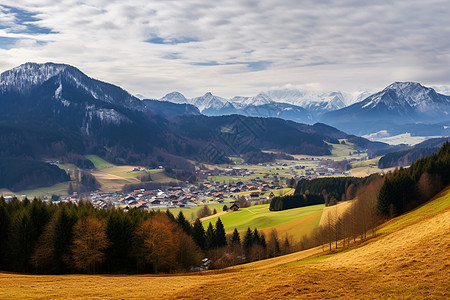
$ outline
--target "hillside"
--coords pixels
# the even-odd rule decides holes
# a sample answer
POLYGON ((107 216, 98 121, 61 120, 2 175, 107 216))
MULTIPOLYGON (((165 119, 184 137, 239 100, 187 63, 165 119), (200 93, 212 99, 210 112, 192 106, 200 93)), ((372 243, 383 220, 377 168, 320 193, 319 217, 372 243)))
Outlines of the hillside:
POLYGON ((380 228, 378 236, 351 250, 335 254, 322 254, 321 247, 280 257, 229 268, 222 271, 211 271, 195 274, 157 276, 99 275, 75 275, 53 276, 23 275, 8 273, 0 273, 1 290, 0 297, 11 299, 33 298, 40 299, 73 298, 115 298, 119 296, 127 299, 148 298, 174 299, 250 299, 309 298, 345 298, 362 299, 397 298, 442 299, 450 297, 450 265, 447 257, 450 252, 450 221, 450 187, 448 187, 431 201, 411 212, 393 219, 380 228))

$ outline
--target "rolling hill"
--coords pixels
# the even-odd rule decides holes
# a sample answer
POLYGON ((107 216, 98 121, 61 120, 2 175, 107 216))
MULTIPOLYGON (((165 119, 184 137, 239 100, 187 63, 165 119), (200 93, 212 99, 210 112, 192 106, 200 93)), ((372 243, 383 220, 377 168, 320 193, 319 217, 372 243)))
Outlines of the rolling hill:
POLYGON ((341 298, 364 299, 396 298, 447 299, 450 295, 450 264, 448 258, 450 239, 450 187, 449 186, 431 201, 412 211, 388 222, 379 228, 377 236, 347 251, 334 253, 323 253, 321 247, 274 258, 229 268, 223 270, 181 275, 65 275, 57 276, 27 275, 8 273, 0 273, 1 290, 0 297, 10 299, 103 298, 112 298, 121 297, 129 299, 149 298, 170 299, 270 299, 293 298, 341 298))

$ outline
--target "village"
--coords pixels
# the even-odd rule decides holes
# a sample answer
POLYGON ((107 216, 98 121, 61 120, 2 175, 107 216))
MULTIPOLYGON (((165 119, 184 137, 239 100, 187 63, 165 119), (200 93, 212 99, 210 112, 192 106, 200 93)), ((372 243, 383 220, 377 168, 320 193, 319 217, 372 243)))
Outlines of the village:
MULTIPOLYGON (((302 158, 294 161, 281 161, 263 164, 231 166, 227 168, 208 168, 196 170, 196 183, 175 181, 155 189, 138 189, 128 192, 108 192, 96 191, 91 193, 86 197, 95 207, 102 208, 116 207, 126 210, 133 208, 145 210, 175 208, 193 207, 210 203, 233 203, 240 197, 244 197, 248 201, 260 201, 269 200, 273 197, 281 195, 292 189, 299 180, 309 180, 320 177, 341 176, 350 176, 348 170, 330 167, 330 160, 314 158, 302 158)), ((63 198, 60 201, 70 201, 73 197, 63 198)))

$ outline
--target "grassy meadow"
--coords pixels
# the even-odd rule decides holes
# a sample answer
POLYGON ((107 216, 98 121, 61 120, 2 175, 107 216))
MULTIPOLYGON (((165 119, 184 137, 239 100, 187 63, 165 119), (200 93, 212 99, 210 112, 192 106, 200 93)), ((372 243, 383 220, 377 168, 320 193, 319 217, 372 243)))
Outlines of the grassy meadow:
POLYGON ((238 211, 228 213, 217 217, 213 217, 203 222, 205 230, 210 221, 214 225, 219 217, 223 223, 227 233, 231 233, 235 228, 241 233, 246 231, 249 226, 252 229, 257 228, 267 233, 272 229, 276 229, 281 235, 287 233, 297 239, 301 238, 303 235, 308 234, 317 226, 318 226, 324 205, 317 205, 292 209, 281 211, 270 211, 268 203, 263 205, 257 205, 246 208, 242 208, 238 211))
POLYGON ((450 187, 430 202, 409 213, 395 219, 380 227, 379 234, 363 243, 341 252, 323 252, 321 247, 311 249, 265 260, 232 267, 223 270, 171 275, 32 275, 0 272, 0 298, 5 299, 178 299, 276 299, 302 298, 325 299, 335 298, 346 299, 448 299, 450 295, 450 267, 448 259, 450 240, 450 187))

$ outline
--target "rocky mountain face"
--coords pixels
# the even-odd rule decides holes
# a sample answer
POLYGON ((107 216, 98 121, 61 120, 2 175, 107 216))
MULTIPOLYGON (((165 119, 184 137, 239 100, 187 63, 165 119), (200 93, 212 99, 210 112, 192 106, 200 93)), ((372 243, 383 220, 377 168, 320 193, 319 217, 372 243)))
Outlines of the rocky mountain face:
POLYGON ((274 102, 267 94, 262 93, 254 97, 241 99, 232 102, 208 93, 201 97, 189 99, 178 93, 171 93, 159 101, 147 100, 141 101, 119 87, 90 78, 74 67, 62 64, 38 64, 28 63, 0 74, 0 158, 23 157, 35 159, 68 157, 81 158, 83 154, 94 153, 112 162, 155 166, 162 165, 178 168, 188 169, 192 167, 187 159, 205 160, 212 163, 226 161, 228 156, 244 154, 250 151, 258 154, 262 149, 301 154, 329 154, 329 145, 324 142, 328 137, 310 130, 309 126, 274 118, 291 114, 292 118, 310 120, 311 116, 305 109, 291 104, 274 102), (220 110, 228 110, 230 115, 226 117, 209 117, 202 115, 196 107, 200 107, 203 113, 218 114, 220 110), (201 155, 212 149, 222 156, 201 155), (183 104, 192 100, 194 105, 183 104), (211 144, 211 149, 204 148, 211 144), (241 111, 241 116, 235 114, 241 111))
POLYGON ((397 82, 390 85, 381 91, 370 96, 359 102, 339 110, 327 113, 322 116, 321 121, 352 133, 359 134, 395 128, 401 125, 423 123, 428 124, 437 123, 450 120, 450 96, 443 95, 438 93, 432 88, 425 87, 418 83, 410 82, 397 82))

